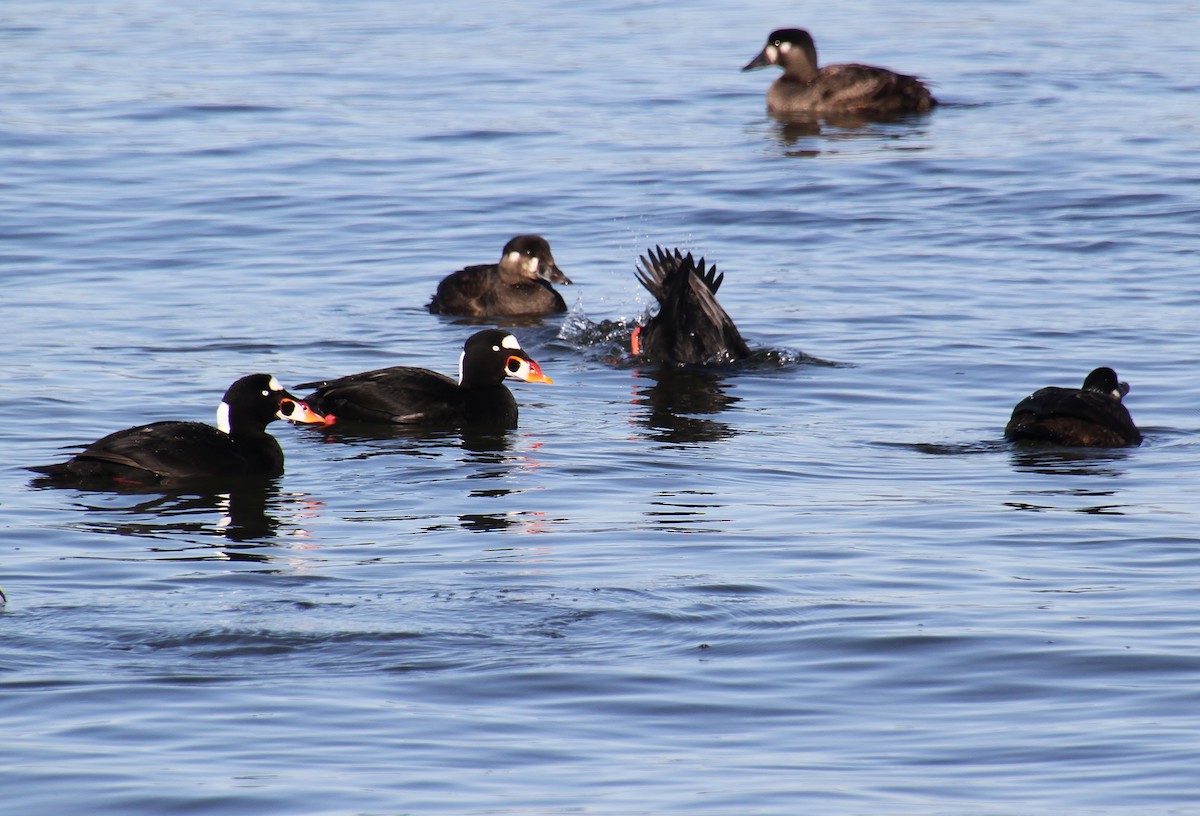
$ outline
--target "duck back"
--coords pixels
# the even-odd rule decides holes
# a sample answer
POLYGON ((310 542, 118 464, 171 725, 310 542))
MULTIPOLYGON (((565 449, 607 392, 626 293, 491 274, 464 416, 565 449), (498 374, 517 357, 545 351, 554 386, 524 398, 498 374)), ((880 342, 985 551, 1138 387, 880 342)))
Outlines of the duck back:
POLYGON ((48 477, 51 482, 68 483, 107 480, 153 483, 235 476, 277 476, 283 473, 284 457, 278 442, 266 432, 248 431, 232 436, 202 422, 163 421, 115 432, 93 443, 66 462, 31 469, 48 477))
POLYGON ((1140 445, 1142 437, 1124 404, 1111 396, 1093 391, 1069 388, 1047 387, 1038 390, 1017 404, 1005 429, 1005 437, 1017 441, 1028 441, 1079 447, 1115 447, 1140 445))
POLYGON ((398 366, 365 372, 327 381, 302 384, 299 388, 317 388, 304 401, 318 412, 336 417, 338 421, 416 425, 453 425, 486 423, 506 427, 517 427, 517 404, 510 391, 503 384, 467 389, 443 374, 415 367, 398 366))
POLYGON ((517 283, 507 283, 501 279, 497 265, 487 264, 466 267, 442 279, 428 306, 430 313, 478 317, 545 314, 565 312, 567 308, 563 298, 548 282, 540 280, 517 283))
POLYGON ((777 113, 799 113, 808 112, 822 114, 836 113, 865 116, 882 116, 929 112, 937 102, 922 82, 915 77, 872 66, 856 64, 840 64, 823 67, 815 79, 808 82, 786 75, 776 80, 768 91, 768 109, 777 113))

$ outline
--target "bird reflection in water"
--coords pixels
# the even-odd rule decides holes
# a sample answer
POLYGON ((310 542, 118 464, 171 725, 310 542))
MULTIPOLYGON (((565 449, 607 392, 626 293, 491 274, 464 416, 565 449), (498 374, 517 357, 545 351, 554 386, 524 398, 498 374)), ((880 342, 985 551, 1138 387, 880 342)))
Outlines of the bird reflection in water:
MULTIPOLYGON (((511 451, 512 439, 509 432, 480 431, 463 431, 462 449, 469 453, 462 462, 473 469, 465 477, 470 480, 483 480, 483 485, 472 482, 467 497, 472 500, 487 499, 500 499, 502 504, 507 498, 522 493, 523 489, 512 486, 511 477, 521 472, 538 469, 542 466, 529 453, 536 450, 537 444, 521 454, 511 451)), ((466 513, 458 515, 461 528, 471 532, 505 531, 527 533, 544 532, 548 521, 543 511, 524 511, 509 509, 492 513, 466 513)), ((508 552, 513 548, 502 548, 496 552, 508 552)))
MULTIPOLYGON (((304 536, 303 519, 313 516, 320 503, 302 494, 280 492, 278 481, 272 478, 224 481, 210 485, 192 484, 185 488, 155 487, 148 486, 87 492, 88 499, 74 504, 87 515, 77 526, 88 531, 167 541, 199 541, 207 547, 214 546, 210 539, 218 537, 224 541, 217 546, 222 560, 271 561, 269 554, 252 551, 267 543, 274 545, 282 527, 293 526, 288 536, 304 536), (121 501, 132 497, 133 503, 121 501)), ((212 553, 200 556, 190 555, 186 558, 212 558, 212 553)), ((189 544, 180 549, 192 549, 189 544)))
POLYGON ((728 423, 704 415, 719 414, 739 402, 740 398, 727 394, 725 378, 713 368, 700 369, 692 367, 663 366, 657 369, 637 371, 638 378, 653 382, 638 388, 635 403, 649 409, 638 420, 649 432, 650 440, 668 445, 714 442, 735 436, 738 432, 728 423))
POLYGON ((1125 474, 1125 469, 1121 465, 1129 456, 1128 450, 1118 449, 1055 448, 1032 449, 1013 449, 1012 464, 1016 471, 1052 475, 1073 475, 1117 477, 1125 474))
POLYGON ((1119 493, 1119 483, 1094 483, 1090 478, 1120 479, 1126 472, 1121 465, 1130 456, 1128 451, 1120 449, 1047 448, 1043 449, 1013 449, 1012 454, 1012 466, 1017 472, 1058 477, 1047 489, 1032 489, 1019 492, 1019 498, 1004 503, 1014 509, 1037 512, 1063 510, 1095 515, 1123 515, 1125 505, 1115 500, 1119 493), (1087 485, 1064 483, 1061 477, 1090 477, 1087 485))
POLYGON ((899 116, 888 119, 870 119, 848 115, 770 114, 772 138, 786 151, 786 155, 797 157, 813 157, 835 150, 837 142, 848 143, 863 140, 876 143, 889 140, 904 141, 906 150, 915 148, 910 140, 925 134, 925 129, 911 120, 925 121, 923 116, 899 116))

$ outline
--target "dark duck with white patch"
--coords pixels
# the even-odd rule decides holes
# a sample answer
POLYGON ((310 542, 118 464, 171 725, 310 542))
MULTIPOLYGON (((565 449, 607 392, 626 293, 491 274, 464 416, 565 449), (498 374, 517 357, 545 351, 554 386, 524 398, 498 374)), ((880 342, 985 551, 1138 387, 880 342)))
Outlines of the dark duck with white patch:
POLYGON ((30 469, 45 475, 40 481, 55 485, 84 485, 101 482, 140 484, 158 484, 248 476, 271 477, 283 474, 285 457, 277 441, 264 429, 275 418, 308 423, 325 422, 323 418, 286 390, 270 374, 254 374, 239 379, 229 387, 217 411, 217 427, 192 421, 162 421, 114 432, 93 443, 65 462, 30 469))
POLYGON ((782 66, 784 73, 770 87, 767 94, 767 108, 773 114, 841 115, 863 117, 881 117, 928 112, 939 103, 918 78, 878 67, 856 64, 837 64, 818 68, 816 47, 811 35, 803 29, 780 29, 771 33, 763 50, 741 70, 749 71, 773 65, 782 66))
POLYGON ((483 425, 515 429, 518 417, 517 403, 503 382, 506 378, 545 383, 553 382, 520 346, 516 338, 505 330, 490 329, 475 333, 465 342, 460 362, 460 380, 456 381, 442 374, 417 367, 397 366, 354 374, 331 380, 301 384, 297 388, 316 388, 304 401, 327 417, 327 424, 343 421, 422 426, 446 426, 483 425))
POLYGON ((550 283, 572 284, 556 263, 546 240, 537 235, 522 235, 513 238, 505 245, 499 263, 468 266, 442 279, 428 307, 430 313, 475 317, 518 316, 534 316, 565 312, 567 307, 561 296, 550 283))
POLYGON ((660 304, 657 313, 632 333, 631 346, 633 354, 650 361, 678 364, 701 364, 726 363, 749 357, 750 350, 733 321, 717 301, 715 296, 725 276, 717 273, 715 265, 706 268, 704 257, 697 262, 689 252, 685 257, 677 248, 672 254, 660 246, 640 258, 642 266, 637 269, 638 279, 660 304))
POLYGON ((1131 390, 1127 383, 1120 382, 1114 369, 1103 367, 1094 370, 1087 376, 1081 388, 1046 387, 1038 390, 1017 404, 1005 429, 1005 435, 1009 440, 1079 447, 1118 447, 1139 445, 1143 439, 1121 399, 1131 390))

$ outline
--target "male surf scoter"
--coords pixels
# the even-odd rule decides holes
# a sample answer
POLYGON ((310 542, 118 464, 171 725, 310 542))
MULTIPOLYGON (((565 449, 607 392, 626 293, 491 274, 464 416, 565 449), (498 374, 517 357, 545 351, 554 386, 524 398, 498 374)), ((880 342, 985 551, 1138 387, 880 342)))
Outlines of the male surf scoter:
POLYGON ((771 33, 763 50, 741 70, 748 71, 774 65, 782 66, 784 73, 770 87, 767 94, 768 111, 775 114, 838 114, 869 117, 928 112, 938 103, 920 79, 881 68, 857 64, 836 64, 818 69, 816 48, 810 33, 801 29, 780 29, 771 33))
POLYGON ((637 269, 638 279, 659 303, 658 312, 643 325, 634 330, 631 340, 632 353, 651 361, 679 364, 727 363, 750 356, 750 350, 730 317, 715 299, 725 274, 717 274, 715 265, 706 268, 704 258, 696 262, 690 252, 685 257, 677 248, 672 255, 660 246, 640 258, 642 266, 637 269))
POLYGON ((430 313, 478 317, 540 315, 565 312, 567 308, 562 296, 549 284, 553 283, 572 284, 556 264, 547 241, 536 234, 513 237, 505 246, 499 263, 469 266, 448 276, 441 281, 428 307, 430 313))
POLYGON ((304 383, 296 388, 316 388, 304 401, 327 417, 327 423, 342 421, 442 426, 485 425, 513 428, 517 426, 518 408, 513 396, 502 382, 507 377, 532 382, 553 383, 520 346, 516 338, 505 330, 490 329, 474 333, 465 343, 460 362, 460 378, 458 382, 442 374, 415 367, 399 366, 364 372, 326 381, 304 383))
POLYGON ((1029 441, 1076 447, 1114 447, 1139 445, 1143 439, 1121 399, 1129 392, 1129 384, 1119 381, 1115 370, 1102 366, 1089 373, 1080 389, 1055 387, 1047 387, 1038 390, 1017 404, 1005 429, 1005 437, 1015 441, 1029 441))
POLYGON ((30 468, 45 475, 41 480, 50 484, 75 485, 103 482, 141 484, 160 484, 180 481, 247 476, 278 476, 284 471, 284 455, 277 441, 264 429, 275 418, 312 423, 325 421, 298 398, 283 389, 274 376, 259 373, 240 378, 230 386, 217 410, 217 427, 192 421, 162 421, 114 432, 93 443, 66 462, 30 468))

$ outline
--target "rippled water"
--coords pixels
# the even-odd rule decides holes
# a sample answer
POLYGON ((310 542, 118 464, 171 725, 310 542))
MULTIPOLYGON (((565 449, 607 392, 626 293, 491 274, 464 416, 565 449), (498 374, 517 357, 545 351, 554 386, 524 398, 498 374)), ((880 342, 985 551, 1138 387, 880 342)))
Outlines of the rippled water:
POLYGON ((24 814, 769 813, 1192 813, 1200 796, 1197 370, 1200 20, 1192 3, 848 3, 801 11, 792 4, 530 2, 509 10, 473 3, 81 3, 11 0, 0 7, 0 314, 5 330, 0 547, 1 808, 24 814), (123 494, 31 489, 26 468, 117 428, 164 418, 209 420, 225 387, 240 374, 267 369, 289 384, 401 362, 453 372, 470 324, 423 311, 438 278, 464 264, 490 261, 519 232, 543 233, 575 286, 563 290, 572 313, 514 328, 557 385, 516 387, 522 427, 498 438, 439 433, 368 436, 277 426, 289 472, 260 492, 123 494), (796 132, 764 117, 768 73, 738 73, 773 27, 810 28, 825 60, 878 63, 929 77, 945 106, 914 121, 796 132), (637 255, 656 243, 697 251, 727 273, 720 299, 764 360, 744 368, 678 373, 628 365, 611 337, 648 307, 632 272, 637 255), (1014 450, 1000 436, 1012 404, 1040 385, 1076 385, 1095 365, 1113 365, 1134 387, 1126 402, 1147 438, 1139 449, 1068 452, 1014 450))

